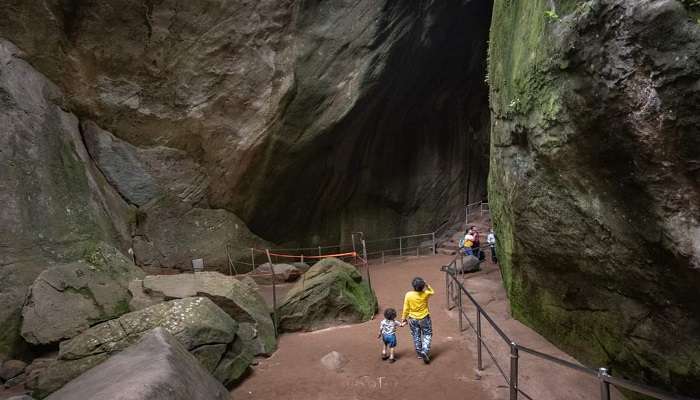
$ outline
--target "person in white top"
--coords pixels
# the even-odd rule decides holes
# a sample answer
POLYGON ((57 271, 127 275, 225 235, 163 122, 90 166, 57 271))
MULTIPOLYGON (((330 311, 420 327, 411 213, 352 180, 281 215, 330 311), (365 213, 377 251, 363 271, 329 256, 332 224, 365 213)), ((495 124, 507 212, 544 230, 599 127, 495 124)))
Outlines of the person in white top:
POLYGON ((487 242, 490 248, 491 252, 491 258, 493 263, 495 264, 497 263, 496 246, 496 238, 492 228, 491 230, 490 228, 488 235, 487 236, 487 242))

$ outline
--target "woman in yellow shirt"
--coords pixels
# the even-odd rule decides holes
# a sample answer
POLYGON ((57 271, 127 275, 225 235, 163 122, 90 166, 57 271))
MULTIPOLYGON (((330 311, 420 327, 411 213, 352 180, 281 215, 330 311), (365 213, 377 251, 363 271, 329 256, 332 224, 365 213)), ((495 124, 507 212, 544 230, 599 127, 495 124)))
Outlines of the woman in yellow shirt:
POLYGON ((402 323, 408 322, 416 352, 419 358, 423 359, 424 363, 428 364, 431 361, 429 355, 432 337, 432 324, 428 305, 429 297, 434 294, 434 290, 420 277, 417 277, 412 280, 413 291, 407 292, 405 296, 402 314, 402 323))

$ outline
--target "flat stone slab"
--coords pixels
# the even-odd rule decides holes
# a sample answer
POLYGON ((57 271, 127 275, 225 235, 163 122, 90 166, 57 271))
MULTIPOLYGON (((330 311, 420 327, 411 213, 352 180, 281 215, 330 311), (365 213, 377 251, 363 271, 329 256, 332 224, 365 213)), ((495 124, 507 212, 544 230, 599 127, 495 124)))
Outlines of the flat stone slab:
POLYGON ((197 359, 184 348, 175 337, 162 328, 156 328, 146 335, 136 344, 86 372, 70 382, 66 386, 50 395, 47 399, 54 400, 98 399, 103 400, 228 400, 231 396, 226 388, 204 369, 197 359))

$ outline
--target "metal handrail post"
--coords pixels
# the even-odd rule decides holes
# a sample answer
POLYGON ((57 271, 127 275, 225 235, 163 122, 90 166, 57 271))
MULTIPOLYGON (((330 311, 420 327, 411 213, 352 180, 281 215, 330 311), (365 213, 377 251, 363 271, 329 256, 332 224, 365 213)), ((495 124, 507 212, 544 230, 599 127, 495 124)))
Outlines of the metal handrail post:
POLYGON ((518 396, 518 363, 519 357, 518 350, 517 346, 515 342, 511 342, 510 347, 510 374, 509 389, 510 393, 509 400, 517 400, 518 396))
POLYGON ((463 332, 463 307, 462 296, 462 292, 460 288, 457 288, 459 295, 458 309, 459 313, 459 323, 460 333, 463 332))
POLYGON ((402 237, 399 237, 399 253, 400 251, 399 255, 402 256, 402 237))
POLYGON ((481 311, 477 306, 477 316, 476 320, 477 332, 477 370, 479 371, 483 370, 482 353, 482 341, 481 318, 481 311))
POLYGON ((318 256, 321 256, 322 254, 322 250, 321 246, 318 246, 318 256))
POLYGON ((371 282, 370 270, 367 256, 366 243, 364 239, 362 239, 361 243, 362 243, 364 262, 364 264, 366 268, 367 273, 368 285, 370 289, 371 293, 373 290, 371 282))
POLYGON ((273 323, 274 331, 276 338, 278 335, 277 309, 276 283, 276 277, 274 269, 274 265, 272 262, 269 249, 266 249, 266 254, 270 267, 272 275, 272 280, 273 302, 273 323))
POLYGON ((254 248, 251 248, 251 257, 252 265, 252 269, 255 270, 255 261, 254 248))
POLYGON ((605 379, 606 376, 608 376, 608 368, 599 368, 598 374, 598 378, 600 382, 601 400, 610 400, 610 384, 605 379))
POLYGON ((446 305, 449 311, 450 307, 450 294, 451 296, 450 289, 450 283, 449 278, 450 280, 449 273, 449 264, 445 270, 445 285, 446 301, 446 305))
POLYGON ((435 232, 432 232, 432 249, 433 255, 436 255, 436 236, 435 232))

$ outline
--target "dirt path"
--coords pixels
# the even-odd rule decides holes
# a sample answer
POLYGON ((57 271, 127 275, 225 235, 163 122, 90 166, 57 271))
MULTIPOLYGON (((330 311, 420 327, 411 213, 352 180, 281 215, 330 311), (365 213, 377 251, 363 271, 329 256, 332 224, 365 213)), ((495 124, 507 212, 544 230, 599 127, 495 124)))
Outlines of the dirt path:
POLYGON ((410 280, 420 275, 435 287, 437 294, 432 298, 430 307, 434 326, 434 338, 432 352, 433 363, 426 365, 416 358, 407 327, 399 329, 397 350, 398 362, 391 364, 380 360, 380 343, 376 338, 379 316, 375 320, 362 324, 340 327, 309 333, 286 334, 280 337, 279 349, 272 357, 260 361, 250 376, 231 393, 234 399, 340 399, 428 398, 433 399, 493 399, 480 385, 474 372, 474 357, 468 349, 464 335, 459 335, 457 325, 445 310, 444 276, 438 269, 452 258, 447 256, 436 256, 411 259, 372 266, 372 282, 380 302, 380 313, 386 306, 401 310, 404 293, 410 289, 410 280), (324 369, 319 360, 333 350, 342 353, 349 361, 340 373, 324 369))

